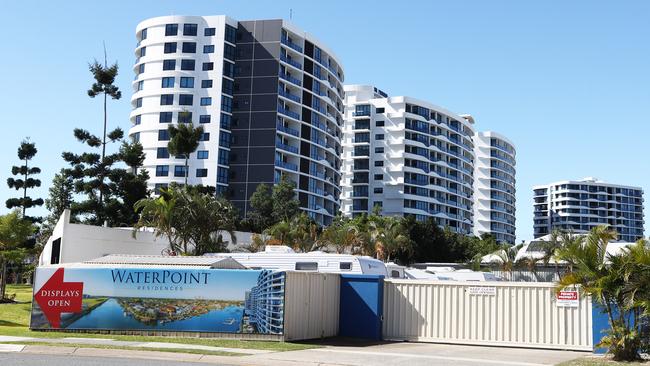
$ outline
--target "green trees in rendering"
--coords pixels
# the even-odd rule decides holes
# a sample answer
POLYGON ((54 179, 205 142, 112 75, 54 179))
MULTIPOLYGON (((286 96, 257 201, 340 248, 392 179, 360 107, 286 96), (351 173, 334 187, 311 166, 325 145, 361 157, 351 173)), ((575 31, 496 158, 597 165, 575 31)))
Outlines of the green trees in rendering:
MULTIPOLYGON (((203 126, 195 127, 190 120, 188 123, 181 123, 177 125, 172 125, 168 126, 168 130, 170 137, 168 144, 169 154, 184 158, 184 181, 186 186, 188 182, 189 167, 188 163, 189 155, 195 152, 203 135, 204 131, 203 126)), ((184 113, 188 114, 185 112, 181 112, 181 116, 184 113)))
MULTIPOLYGON (((7 178, 7 186, 23 193, 20 198, 10 198, 6 200, 6 207, 10 209, 19 208, 23 217, 27 218, 26 214, 26 210, 35 206, 41 206, 43 202, 42 198, 33 199, 27 195, 27 190, 41 186, 41 180, 31 177, 41 172, 40 168, 34 166, 30 166, 30 162, 38 152, 35 144, 26 139, 21 142, 17 152, 18 158, 24 163, 19 166, 13 166, 11 170, 12 175, 18 178, 7 178)), ((31 218, 35 221, 38 221, 38 218, 31 218)))
POLYGON ((7 281, 7 266, 11 263, 18 263, 23 260, 29 251, 28 239, 36 232, 37 228, 30 220, 25 218, 17 209, 8 214, 0 216, 0 303, 12 300, 6 298, 5 293, 7 281))

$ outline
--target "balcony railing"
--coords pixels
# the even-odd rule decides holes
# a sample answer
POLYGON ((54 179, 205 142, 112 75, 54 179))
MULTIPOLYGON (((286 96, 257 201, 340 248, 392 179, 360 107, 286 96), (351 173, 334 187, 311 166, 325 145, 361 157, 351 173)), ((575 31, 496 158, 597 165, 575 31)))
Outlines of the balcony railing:
POLYGON ((296 171, 298 171, 298 166, 295 164, 287 162, 284 162, 280 160, 276 160, 275 163, 276 166, 291 170, 296 171))
POLYGON ((314 153, 311 153, 310 156, 313 159, 317 161, 327 160, 325 156, 314 153))
POLYGON ((310 175, 317 177, 321 179, 325 180, 325 173, 322 173, 315 170, 310 170, 310 175))
POLYGON ((298 120, 300 119, 300 115, 297 113, 289 110, 281 106, 278 106, 278 112, 290 117, 298 120))
POLYGON ((311 141, 323 147, 327 147, 326 141, 317 137, 313 136, 311 137, 311 141))
POLYGON ((282 143, 278 141, 276 141, 276 147, 284 150, 287 151, 297 154, 299 153, 299 151, 298 147, 296 147, 282 143))
POLYGON ((285 37, 281 37, 281 43, 301 53, 303 52, 303 48, 297 44, 294 43, 287 38, 285 37))
POLYGON ((300 80, 293 77, 282 72, 280 72, 279 75, 279 77, 290 82, 299 86, 301 86, 301 82, 300 80))
POLYGON ((318 106, 312 103, 312 108, 325 115, 327 115, 327 111, 326 108, 322 107, 323 106, 318 106))
POLYGON ((290 134, 294 136, 299 137, 299 133, 300 134, 298 130, 289 127, 283 126, 284 125, 278 123, 277 126, 277 130, 290 134))
POLYGON ((283 62, 287 63, 299 69, 302 69, 302 65, 298 62, 288 58, 284 55, 281 55, 280 58, 283 62))
POLYGON ((286 91, 280 87, 278 89, 278 94, 286 98, 296 102, 299 103, 300 103, 300 97, 291 93, 287 91, 286 91))

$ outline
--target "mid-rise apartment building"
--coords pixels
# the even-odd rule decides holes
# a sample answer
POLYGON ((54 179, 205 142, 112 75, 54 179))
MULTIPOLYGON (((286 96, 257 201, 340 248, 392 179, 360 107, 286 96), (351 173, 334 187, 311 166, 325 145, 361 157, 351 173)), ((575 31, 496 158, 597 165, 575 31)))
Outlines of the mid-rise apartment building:
POLYGON ((301 208, 319 223, 328 225, 339 210, 340 181, 341 128, 343 121, 344 72, 340 62, 330 49, 311 35, 283 20, 264 20, 238 21, 225 16, 163 16, 142 21, 136 28, 137 47, 133 89, 130 137, 142 143, 146 156, 144 167, 150 174, 150 188, 156 189, 174 182, 182 183, 186 174, 183 157, 170 155, 167 149, 169 124, 186 123, 203 126, 204 133, 196 152, 189 156, 188 183, 215 186, 218 192, 232 201, 243 216, 247 213, 251 196, 259 184, 275 184, 283 174, 295 182, 301 208))
POLYGON ((504 136, 491 131, 475 133, 474 140, 475 163, 474 176, 474 235, 479 236, 490 233, 498 242, 515 243, 516 181, 515 175, 516 171, 516 152, 514 144, 504 136))
POLYGON ((447 226, 459 233, 472 234, 474 150, 472 139, 474 135, 473 120, 470 116, 460 116, 428 102, 405 96, 390 96, 375 87, 364 85, 346 85, 343 150, 342 187, 341 205, 343 214, 350 216, 372 212, 375 207, 384 215, 396 216, 413 215, 421 221, 431 216, 440 226, 447 226))
POLYGON ((582 180, 570 181, 562 181, 533 187, 534 197, 534 237, 536 238, 549 234, 553 229, 570 230, 576 233, 584 233, 596 226, 607 225, 618 232, 620 241, 632 242, 644 237, 643 191, 640 187, 626 186, 606 183, 593 178, 586 178, 582 180))

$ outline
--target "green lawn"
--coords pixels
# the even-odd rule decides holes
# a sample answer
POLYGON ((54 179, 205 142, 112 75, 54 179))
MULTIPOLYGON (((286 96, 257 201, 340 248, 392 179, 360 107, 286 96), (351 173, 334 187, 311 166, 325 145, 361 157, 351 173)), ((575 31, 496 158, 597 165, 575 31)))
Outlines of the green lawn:
POLYGON ((211 346, 250 349, 259 349, 279 351, 289 351, 313 348, 317 346, 297 343, 266 341, 251 341, 224 339, 204 338, 160 337, 93 334, 89 333, 49 332, 32 331, 28 329, 31 309, 32 291, 31 286, 23 285, 8 285, 7 294, 16 294, 15 300, 19 303, 11 304, 0 304, 0 335, 36 337, 41 338, 62 338, 67 337, 100 338, 141 342, 161 342, 204 345, 211 346))
POLYGON ((601 357, 589 356, 584 357, 562 363, 557 366, 650 366, 650 362, 617 362, 607 358, 601 357))

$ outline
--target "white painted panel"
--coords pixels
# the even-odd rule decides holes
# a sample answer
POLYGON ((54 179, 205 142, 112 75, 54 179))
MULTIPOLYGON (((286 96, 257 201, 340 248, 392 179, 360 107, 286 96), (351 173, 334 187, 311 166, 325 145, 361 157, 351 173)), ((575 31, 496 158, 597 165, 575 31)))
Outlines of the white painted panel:
POLYGON ((336 336, 338 332, 340 288, 340 278, 339 274, 309 272, 296 272, 288 271, 285 284, 284 335, 284 340, 300 340, 336 336))
POLYGON ((474 282, 425 281, 387 279, 384 283, 384 314, 383 333, 384 339, 469 344, 494 345, 585 350, 592 350, 592 308, 590 296, 581 296, 578 308, 557 307, 555 303, 555 289, 553 283, 493 282, 480 283, 474 282), (494 287, 483 294, 478 290, 469 288, 479 286, 494 287))

